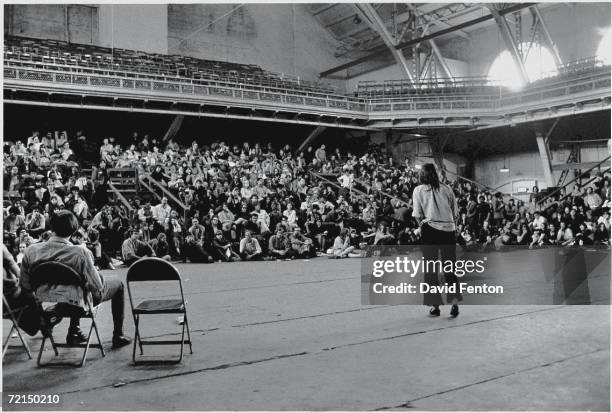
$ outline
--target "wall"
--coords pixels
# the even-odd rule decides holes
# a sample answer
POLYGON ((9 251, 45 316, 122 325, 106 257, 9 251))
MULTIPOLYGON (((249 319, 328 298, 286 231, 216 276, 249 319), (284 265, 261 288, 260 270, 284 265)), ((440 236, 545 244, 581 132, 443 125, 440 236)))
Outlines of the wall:
POLYGON ((52 39, 87 44, 96 44, 98 40, 98 6, 67 4, 39 4, 35 5, 21 4, 4 6, 4 29, 6 34, 28 37, 52 39))
POLYGON ((104 4, 99 7, 100 21, 100 45, 110 47, 146 51, 146 52, 166 54, 168 50, 168 4, 148 4, 144 5, 132 4, 104 4))
POLYGON ((171 54, 183 54, 208 59, 258 65, 267 70, 316 80, 318 73, 338 63, 333 56, 335 49, 333 39, 314 19, 303 4, 248 4, 238 8, 239 4, 170 4, 168 8, 168 49, 171 54))
MULTIPOLYGON (((594 56, 600 41, 611 22, 610 14, 611 10, 609 2, 595 3, 574 3, 540 4, 541 12, 553 39, 559 50, 562 61, 566 62, 588 57, 594 56)), ((500 52, 506 48, 496 25, 492 24, 471 33, 471 42, 463 51, 465 55, 465 60, 469 62, 469 76, 483 76, 487 74, 489 67, 500 52)), ((523 41, 529 41, 531 37, 530 32, 532 18, 528 12, 522 16, 523 30, 522 35, 523 41)))
MULTIPOLYGON (((542 189, 547 187, 539 154, 538 152, 524 152, 522 153, 514 153, 503 156, 486 157, 475 161, 474 168, 474 179, 478 182, 490 187, 496 188, 512 180, 528 182, 534 182, 542 189), (504 165, 510 170, 507 174, 499 171, 504 165)), ((599 146, 586 146, 581 149, 581 162, 597 162, 602 160, 610 154, 608 148, 604 144, 599 146)), ((552 164, 566 163, 569 153, 569 149, 560 149, 551 151, 552 159, 552 164)), ((512 190, 511 185, 505 185, 499 188, 500 192, 506 193, 512 190)), ((553 176, 555 183, 559 178, 562 171, 553 171, 553 176)), ((515 184, 515 191, 517 186, 525 186, 515 184)), ((570 176, 573 177, 573 172, 570 172, 570 176)), ((567 182, 573 178, 567 178, 567 182)))

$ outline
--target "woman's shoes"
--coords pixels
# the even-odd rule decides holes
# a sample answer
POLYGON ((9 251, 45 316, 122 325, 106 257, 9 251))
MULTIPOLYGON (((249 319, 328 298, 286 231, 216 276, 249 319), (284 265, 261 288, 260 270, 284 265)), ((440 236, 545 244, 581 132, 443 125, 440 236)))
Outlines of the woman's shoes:
POLYGON ((429 314, 432 317, 436 317, 440 316, 440 310, 438 306, 434 306, 430 309, 429 314))
POLYGON ((459 314, 459 309, 458 305, 452 305, 450 313, 451 318, 456 318, 459 314))

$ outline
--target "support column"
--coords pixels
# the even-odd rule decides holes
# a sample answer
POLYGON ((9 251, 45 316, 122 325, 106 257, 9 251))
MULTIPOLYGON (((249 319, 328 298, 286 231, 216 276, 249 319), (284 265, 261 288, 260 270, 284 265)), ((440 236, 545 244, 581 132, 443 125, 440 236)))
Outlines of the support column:
POLYGON ((552 166, 551 161, 549 149, 545 138, 539 130, 536 134, 536 140, 544 173, 545 180, 548 186, 554 186, 552 166))
POLYGON ((294 154, 296 155, 300 153, 302 151, 316 138, 323 132, 328 128, 325 126, 317 126, 305 139, 295 151, 294 154))
POLYGON ((517 44, 513 36, 506 19, 502 14, 501 16, 495 7, 489 7, 490 10, 499 29, 505 44, 508 49, 519 72, 521 79, 524 84, 528 84, 528 76, 517 44))
POLYGON ((537 5, 535 5, 529 8, 533 15, 535 15, 541 28, 547 43, 550 49, 554 59, 557 66, 558 67, 562 65, 561 57, 558 49, 552 38, 547 26, 537 5))
POLYGON ((180 129, 181 126, 184 119, 184 115, 177 115, 163 137, 162 142, 165 142, 173 138, 177 134, 180 129))

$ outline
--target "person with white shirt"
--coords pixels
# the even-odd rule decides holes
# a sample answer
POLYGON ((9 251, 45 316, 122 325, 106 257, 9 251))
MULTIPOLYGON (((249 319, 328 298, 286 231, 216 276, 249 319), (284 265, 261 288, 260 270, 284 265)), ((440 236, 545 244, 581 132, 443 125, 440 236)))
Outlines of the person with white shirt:
MULTIPOLYGON (((456 261, 456 228, 455 223, 458 213, 457 204, 453 190, 445 184, 440 183, 434 164, 429 163, 423 165, 420 172, 420 185, 413 190, 413 216, 419 222, 421 237, 423 244, 423 254, 424 260, 438 260, 439 254, 442 261, 451 260, 456 261)), ((457 293, 447 293, 447 303, 452 304, 451 311, 451 317, 457 317, 459 313, 458 302, 463 300, 459 288, 459 282, 457 276, 452 272, 444 272, 446 284, 450 286, 455 286, 457 293)), ((440 316, 440 311, 439 307, 442 303, 442 298, 439 292, 424 294, 424 304, 431 306, 430 316, 440 316)), ((425 272, 424 281, 431 286, 439 285, 438 272, 425 272)))
POLYGON ((152 208, 153 219, 159 223, 160 225, 164 225, 164 223, 169 216, 170 216, 171 208, 166 197, 163 197, 160 203, 152 208))

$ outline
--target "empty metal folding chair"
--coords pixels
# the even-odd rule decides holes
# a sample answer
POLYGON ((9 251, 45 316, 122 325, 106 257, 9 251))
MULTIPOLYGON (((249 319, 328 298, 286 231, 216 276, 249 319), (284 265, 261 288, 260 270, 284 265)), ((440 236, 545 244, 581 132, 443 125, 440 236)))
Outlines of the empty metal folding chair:
POLYGON ((145 363, 136 360, 136 345, 140 347, 140 354, 144 355, 143 345, 167 345, 180 344, 180 354, 177 360, 148 360, 146 363, 181 363, 185 344, 189 345, 190 353, 193 354, 185 302, 181 278, 177 269, 171 264, 159 258, 152 257, 150 258, 143 258, 135 262, 130 268, 127 275, 126 283, 135 326, 135 332, 133 350, 133 358, 134 364, 145 363), (183 318, 181 340, 142 340, 139 327, 141 315, 155 315, 158 314, 181 314, 183 318), (180 292, 180 299, 155 299, 145 300, 135 305, 133 300, 131 284, 135 282, 143 282, 146 281, 177 281, 180 292), (187 334, 187 340, 184 339, 187 334))
MULTIPOLYGON (((91 319, 91 325, 88 333, 86 342, 81 344, 56 343, 53 338, 52 331, 48 338, 44 333, 37 360, 38 366, 53 365, 71 365, 80 367, 84 364, 88 351, 90 347, 99 349, 104 358, 105 354, 100 337, 95 318, 97 307, 94 307, 91 296, 86 290, 84 277, 79 274, 72 268, 59 262, 45 262, 35 267, 31 275, 33 291, 36 291, 39 287, 45 285, 50 286, 72 286, 80 289, 83 295, 85 308, 79 306, 62 303, 56 304, 56 312, 58 316, 70 318, 74 317, 91 319), (42 364, 41 360, 47 338, 51 342, 55 355, 58 356, 58 348, 85 348, 79 364, 61 362, 47 363, 42 364), (95 332, 98 344, 91 344, 92 332, 95 332)), ((47 303, 50 300, 43 298, 47 303)))
POLYGON ((10 328, 6 339, 3 345, 3 349, 2 356, 3 359, 9 347, 9 343, 12 335, 15 330, 21 342, 22 347, 24 348, 29 358, 32 359, 31 353, 27 343, 24 338, 23 333, 19 327, 18 323, 23 313, 29 307, 27 306, 20 307, 13 309, 11 308, 3 293, 3 318, 10 320, 12 324, 10 328))

